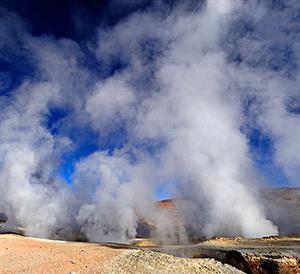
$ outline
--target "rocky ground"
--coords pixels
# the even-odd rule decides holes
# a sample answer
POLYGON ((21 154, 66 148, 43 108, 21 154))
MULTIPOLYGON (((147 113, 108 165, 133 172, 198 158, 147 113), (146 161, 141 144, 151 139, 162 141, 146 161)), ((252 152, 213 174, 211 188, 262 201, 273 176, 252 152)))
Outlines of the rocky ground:
POLYGON ((194 245, 180 246, 155 246, 155 243, 147 239, 132 241, 131 245, 69 242, 39 239, 10 234, 1 234, 0 239, 0 273, 120 273, 238 273, 300 273, 300 237, 273 237, 258 239, 230 238, 217 238, 194 245))
POLYGON ((150 273, 160 274, 171 273, 169 274, 196 273, 238 273, 245 273, 227 264, 223 264, 213 259, 194 259, 180 258, 165 254, 148 250, 132 250, 128 252, 116 257, 107 264, 103 273, 108 274, 113 273, 117 274, 134 273, 139 273, 152 274, 150 273))
POLYGON ((100 273, 200 273, 244 273, 231 266, 219 262, 213 259, 194 259, 180 258, 152 251, 146 249, 140 250, 131 249, 122 245, 113 244, 104 246, 104 245, 93 243, 68 242, 38 239, 8 234, 2 234, 0 237, 0 273, 100 273))
POLYGON ((162 252, 182 257, 201 258, 213 258, 221 262, 229 264, 247 273, 259 274, 266 273, 279 273, 292 274, 296 273, 300 274, 300 237, 273 237, 254 239, 236 238, 232 239, 228 238, 217 238, 194 245, 166 247, 160 247, 155 249, 162 252))

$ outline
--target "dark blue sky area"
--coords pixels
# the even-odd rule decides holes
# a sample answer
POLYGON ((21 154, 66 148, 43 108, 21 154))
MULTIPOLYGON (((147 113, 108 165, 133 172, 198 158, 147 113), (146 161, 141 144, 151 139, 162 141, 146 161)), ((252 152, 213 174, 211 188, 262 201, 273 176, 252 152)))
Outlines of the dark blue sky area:
MULTIPOLYGON (((68 37, 84 45, 86 41, 94 39, 96 29, 100 25, 104 27, 111 27, 132 13, 137 11, 141 12, 150 6, 153 1, 133 1, 125 6, 125 1, 70 0, 60 1, 22 0, 23 1, 1 0, 0 5, 7 10, 16 13, 24 19, 32 35, 36 36, 49 35, 57 38, 68 37)), ((72 176, 76 161, 98 150, 104 150, 111 154, 115 149, 122 148, 127 139, 127 131, 122 126, 103 136, 84 127, 69 130, 77 134, 69 134, 70 139, 75 143, 74 149, 64 155, 59 172, 68 183, 72 183, 72 176)), ((250 146, 250 152, 257 166, 269 182, 275 185, 285 185, 288 181, 279 168, 272 163, 273 147, 272 140, 257 128, 251 128, 246 131, 250 146)), ((35 66, 28 59, 24 58, 24 54, 15 53, 13 49, 5 48, 0 56, 0 81, 3 77, 2 95, 7 95, 26 78, 34 77, 35 66)), ((242 60, 240 55, 236 48, 228 54, 229 60, 238 64, 243 61, 247 62, 254 67, 263 64, 274 70, 285 70, 292 75, 294 68, 293 53, 287 45, 274 44, 274 58, 257 64, 252 60, 242 60)), ((53 135, 60 134, 63 129, 59 127, 59 121, 67 116, 71 110, 65 109, 54 109, 49 112, 47 120, 47 127, 53 135)), ((254 32, 256 28, 247 21, 236 26, 236 31, 226 41, 234 44, 236 34, 242 36, 254 32)), ((159 143, 150 144, 139 144, 147 153, 154 154, 162 148, 163 144, 159 143)), ((266 1, 275 9, 284 8, 284 1, 266 1)), ((109 75, 124 65, 117 59, 115 65, 111 65, 109 75)), ((292 102, 289 107, 293 113, 300 113, 299 105, 292 102)), ((165 189, 160 189, 157 194, 160 198, 168 196, 165 189)), ((175 1, 165 1, 171 9, 175 1)))
POLYGON ((124 5, 125 1, 89 0, 62 0, 64 1, 54 0, 51 1, 47 0, 43 1, 35 0, 27 0, 17 1, 6 0, 1 1, 1 5, 9 10, 14 12, 27 19, 33 35, 50 34, 59 37, 65 37, 77 40, 85 39, 94 33, 95 29, 98 25, 109 26, 113 25, 131 13, 143 9, 148 6, 151 1, 132 1, 132 5, 124 5))

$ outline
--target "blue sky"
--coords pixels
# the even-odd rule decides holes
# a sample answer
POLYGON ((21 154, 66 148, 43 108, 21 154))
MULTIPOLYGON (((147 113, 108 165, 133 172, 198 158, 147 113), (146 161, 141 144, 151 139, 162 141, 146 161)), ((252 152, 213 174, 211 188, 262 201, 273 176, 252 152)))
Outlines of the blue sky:
MULTIPOLYGON (((28 54, 21 42, 22 32, 28 32, 34 37, 49 36, 53 39, 70 38, 78 44, 83 55, 80 61, 90 73, 88 81, 92 83, 99 79, 105 79, 128 67, 128 63, 122 55, 118 54, 106 65, 98 61, 88 48, 94 45, 99 26, 104 29, 111 29, 127 18, 134 14, 141 13, 152 7, 151 1, 134 1, 130 4, 125 1, 63 1, 2 1, 2 14, 13 12, 22 19, 19 27, 10 27, 17 35, 9 38, 13 47, 3 45, 0 63, 1 75, 1 95, 8 98, 12 97, 16 89, 27 79, 38 81, 40 73, 35 60, 28 54)), ((102 132, 91 128, 87 121, 79 125, 75 123, 66 126, 66 122, 74 111, 70 106, 62 104, 62 106, 50 108, 46 117, 46 127, 52 135, 66 135, 73 143, 73 147, 61 155, 61 162, 57 172, 71 185, 75 165, 79 160, 97 151, 105 151, 110 155, 128 145, 128 129, 125 121, 120 120, 110 128, 102 132)), ((233 19, 232 26, 233 30, 223 38, 224 48, 229 48, 226 52, 228 60, 234 64, 247 63, 252 69, 266 69, 284 74, 289 78, 293 78, 298 71, 298 65, 295 60, 293 49, 289 40, 274 40, 263 49, 267 54, 261 54, 260 60, 248 55, 243 56, 237 43, 244 37, 258 40, 269 39, 269 32, 277 32, 271 27, 263 33, 261 29, 264 28, 263 22, 258 24, 249 17, 241 18, 233 19)), ((287 186, 292 183, 278 164, 274 162, 274 138, 264 131, 255 123, 248 122, 244 133, 248 139, 250 154, 255 165, 270 186, 287 186)), ((159 141, 149 140, 142 143, 138 142, 132 145, 151 155, 155 155, 164 144, 159 141)), ((160 41, 153 39, 150 46, 145 45, 145 62, 153 63, 152 59, 156 60, 159 53, 160 41)), ((288 1, 264 1, 265 5, 274 13, 288 9, 287 5, 288 1)), ((137 84, 146 89, 151 86, 151 69, 151 65, 149 70, 145 70, 143 75, 139 75, 140 79, 137 84)), ((161 7, 161 13, 167 15, 176 4, 176 1, 167 1, 169 10, 161 7)), ((160 187, 157 194, 159 198, 168 196, 167 191, 160 187)), ((294 114, 299 115, 299 102, 290 109, 294 114)), ((299 6, 295 13, 294 21, 300 23, 300 11, 299 6)), ((285 31, 295 32, 295 25, 285 31)), ((191 2, 189 9, 196 3, 191 2)), ((268 27, 267 20, 264 26, 268 27)))
POLYGON ((223 1, 116 0, 104 1, 48 1, 26 0, 22 1, 2 0, 0 4, 0 154, 0 184, 1 198, 0 209, 19 224, 27 228, 27 234, 42 237, 52 237, 58 230, 70 237, 70 231, 60 230, 65 227, 78 234, 78 228, 91 241, 123 241, 136 236, 136 227, 140 218, 151 220, 158 226, 169 227, 168 219, 153 207, 155 200, 172 197, 188 197, 189 203, 180 209, 188 224, 205 237, 213 237, 229 231, 235 236, 259 237, 278 234, 278 228, 269 220, 259 195, 264 187, 300 186, 300 4, 299 0, 279 1, 245 1, 241 0, 223 1))

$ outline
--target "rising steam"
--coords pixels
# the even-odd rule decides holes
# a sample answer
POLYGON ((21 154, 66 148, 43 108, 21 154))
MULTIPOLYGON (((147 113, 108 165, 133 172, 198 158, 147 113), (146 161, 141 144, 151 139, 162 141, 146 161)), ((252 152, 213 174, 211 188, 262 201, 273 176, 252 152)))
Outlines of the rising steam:
MULTIPOLYGON (((155 207, 155 191, 160 187, 165 187, 173 197, 185 197, 178 207, 184 223, 198 236, 235 235, 254 237, 278 234, 277 227, 265 217, 264 207, 257 197, 258 176, 250 151, 247 130, 252 127, 258 128, 272 139, 274 146, 274 160, 292 182, 299 180, 300 154, 300 117, 295 110, 300 108, 299 70, 292 76, 284 64, 278 70, 270 68, 275 57, 272 45, 286 41, 295 54, 299 54, 299 34, 293 33, 293 21, 289 22, 290 33, 284 32, 289 16, 297 2, 291 4, 278 19, 279 12, 263 5, 233 1, 209 1, 192 9, 189 5, 175 5, 172 10, 158 2, 142 13, 134 13, 110 29, 98 28, 97 38, 82 46, 69 39, 57 39, 45 36, 39 37, 31 35, 23 21, 14 14, 3 9, 0 20, 1 52, 13 51, 17 58, 25 58, 34 68, 34 76, 27 78, 9 94, 1 97, 1 199, 0 212, 5 212, 9 219, 7 226, 23 226, 29 236, 55 237, 56 233, 65 238, 75 238, 74 234, 82 233, 91 241, 124 241, 135 236, 139 220, 148 220, 157 227, 156 237, 166 241, 173 237, 187 242, 185 227, 174 228, 169 217, 155 207), (99 148, 107 136, 121 128, 124 136, 123 144, 111 151, 100 148, 91 154, 80 158, 75 165, 72 184, 68 185, 58 172, 65 155, 76 147, 76 140, 84 143, 90 133, 96 135, 99 148), (65 110, 65 114, 51 125, 47 122, 53 110, 65 110), (241 32, 239 28, 241 20, 247 20, 258 32, 241 32), (268 33, 263 27, 275 19, 278 25, 273 33, 268 33), (92 67, 86 60, 92 55, 97 65, 92 67), (84 138, 73 138, 75 134, 82 134, 84 138)), ((295 56, 296 67, 299 63, 299 56, 295 56)), ((1 87, 6 86, 3 79, 1 87)))

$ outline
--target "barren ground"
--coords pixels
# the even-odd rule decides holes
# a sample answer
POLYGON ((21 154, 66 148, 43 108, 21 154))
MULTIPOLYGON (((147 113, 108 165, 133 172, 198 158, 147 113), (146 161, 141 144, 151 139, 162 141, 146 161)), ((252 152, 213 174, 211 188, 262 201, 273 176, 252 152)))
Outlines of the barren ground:
POLYGON ((113 244, 110 247, 94 243, 86 243, 58 241, 38 239, 10 234, 2 234, 0 237, 0 272, 3 273, 101 273, 193 273, 244 273, 229 265, 223 264, 213 259, 192 259, 180 258, 165 254, 148 250, 124 249, 121 245, 113 244))
POLYGON ((258 239, 230 238, 216 238, 198 244, 182 246, 155 246, 149 239, 132 241, 132 245, 70 242, 39 239, 10 234, 0 234, 0 273, 110 273, 156 273, 245 273, 286 273, 300 273, 300 237, 273 237, 258 239))
POLYGON ((0 237, 0 273, 68 273, 72 272, 81 273, 101 273, 104 264, 126 250, 120 249, 115 249, 97 244, 89 243, 69 242, 48 240, 38 239, 9 234, 2 234, 0 237))

